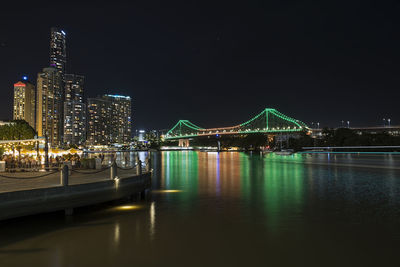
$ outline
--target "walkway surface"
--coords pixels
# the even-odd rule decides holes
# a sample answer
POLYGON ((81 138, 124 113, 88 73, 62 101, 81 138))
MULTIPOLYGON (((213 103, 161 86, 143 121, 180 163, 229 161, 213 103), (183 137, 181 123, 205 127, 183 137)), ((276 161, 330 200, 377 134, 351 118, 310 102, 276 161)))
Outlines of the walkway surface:
MULTIPOLYGON (((48 173, 40 171, 41 172, 25 172, 13 173, 1 172, 0 175, 0 193, 16 191, 35 189, 42 188, 55 187, 60 186, 60 171, 49 171, 48 173), (34 178, 34 177, 43 175, 47 175, 43 177, 34 178), (1 177, 2 176, 6 176, 11 178, 1 177)), ((95 182, 102 181, 110 179, 110 169, 108 168, 102 171, 96 170, 82 170, 72 171, 71 175, 69 178, 69 185, 90 183, 95 182)), ((128 176, 137 175, 136 169, 122 170, 118 168, 117 175, 120 179, 128 176)))

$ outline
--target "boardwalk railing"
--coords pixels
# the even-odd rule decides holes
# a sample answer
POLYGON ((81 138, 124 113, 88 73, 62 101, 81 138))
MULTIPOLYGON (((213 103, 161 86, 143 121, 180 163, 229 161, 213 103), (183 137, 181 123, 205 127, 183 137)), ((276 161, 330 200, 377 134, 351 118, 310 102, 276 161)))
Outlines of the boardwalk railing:
MULTIPOLYGON (((74 163, 73 161, 69 161, 49 162, 48 166, 45 165, 36 161, 30 161, 26 162, 22 161, 15 161, 11 162, 5 162, 5 172, 37 172, 46 170, 47 171, 58 170, 62 170, 63 165, 67 164, 71 165, 73 169, 95 169, 95 164, 91 167, 85 167, 81 162, 77 161, 74 163)), ((138 161, 132 166, 124 166, 126 167, 119 166, 120 169, 133 169, 138 165, 138 161)), ((150 160, 146 159, 144 163, 139 160, 141 165, 144 166, 150 165, 150 160)), ((112 164, 104 164, 107 162, 102 162, 101 165, 103 167, 108 167, 112 164)))
POLYGON ((117 166, 119 165, 115 161, 110 165, 103 166, 99 169, 91 169, 77 168, 73 166, 70 162, 65 162, 46 168, 44 167, 40 168, 36 166, 29 168, 25 167, 11 169, 11 167, 5 170, 9 172, 0 172, 0 178, 19 180, 26 180, 37 179, 49 176, 56 173, 60 173, 60 185, 65 186, 69 184, 69 178, 75 174, 76 174, 82 177, 82 175, 92 175, 101 173, 105 172, 109 169, 109 176, 111 180, 119 178, 118 174, 120 171, 130 175, 141 175, 145 173, 151 172, 150 160, 146 159, 146 164, 142 163, 140 160, 132 166, 128 167, 117 166))

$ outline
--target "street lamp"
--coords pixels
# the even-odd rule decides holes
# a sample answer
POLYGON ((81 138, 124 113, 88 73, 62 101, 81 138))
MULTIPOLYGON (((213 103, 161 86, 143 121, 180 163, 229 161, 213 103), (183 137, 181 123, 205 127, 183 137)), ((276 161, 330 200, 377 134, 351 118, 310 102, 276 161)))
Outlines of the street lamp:
POLYGON ((350 127, 349 126, 350 122, 351 121, 347 121, 347 125, 349 129, 350 127))
POLYGON ((390 127, 390 125, 391 119, 389 117, 387 121, 388 121, 388 127, 390 127))
POLYGON ((321 123, 317 122, 317 129, 319 129, 319 124, 321 123))

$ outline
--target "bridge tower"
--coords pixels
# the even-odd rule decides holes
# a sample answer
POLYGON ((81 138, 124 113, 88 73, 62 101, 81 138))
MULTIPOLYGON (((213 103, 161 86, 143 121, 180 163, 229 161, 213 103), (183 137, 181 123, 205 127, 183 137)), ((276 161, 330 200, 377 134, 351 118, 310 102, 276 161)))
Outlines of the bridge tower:
POLYGON ((179 139, 179 141, 178 146, 181 147, 189 147, 190 143, 189 144, 189 139, 179 139))

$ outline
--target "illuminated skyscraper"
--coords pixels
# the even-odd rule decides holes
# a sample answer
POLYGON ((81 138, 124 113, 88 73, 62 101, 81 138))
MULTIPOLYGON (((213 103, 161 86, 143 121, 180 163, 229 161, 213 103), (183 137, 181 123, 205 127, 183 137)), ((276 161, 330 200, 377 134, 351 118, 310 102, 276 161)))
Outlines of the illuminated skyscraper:
POLYGON ((129 96, 111 95, 105 95, 95 98, 88 98, 88 134, 87 143, 90 145, 99 145, 122 144, 129 144, 131 141, 131 99, 129 96))
POLYGON ((80 75, 69 74, 65 74, 65 101, 70 101, 83 102, 84 96, 84 83, 85 77, 80 75))
POLYGON ((112 126, 110 134, 110 142, 120 144, 127 144, 131 142, 131 97, 127 96, 115 95, 103 95, 102 98, 108 100, 111 104, 111 115, 112 121, 111 119, 112 126))
POLYGON ((14 84, 14 94, 13 117, 14 120, 24 120, 29 123, 30 126, 34 128, 36 127, 35 122, 35 86, 31 83, 24 76, 23 81, 18 82, 14 84))
POLYGON ((84 96, 84 76, 69 74, 65 74, 65 91, 64 114, 64 143, 68 145, 70 144, 79 145, 83 145, 86 140, 86 106, 83 102, 84 96))
POLYGON ((62 144, 63 124, 63 118, 62 114, 63 106, 63 96, 62 77, 60 72, 55 68, 50 67, 48 68, 44 68, 42 72, 38 74, 37 83, 37 90, 36 123, 36 131, 38 132, 38 136, 47 136, 50 144, 53 146, 59 146, 62 144))
POLYGON ((62 77, 63 77, 65 73, 66 63, 66 35, 64 31, 54 27, 51 28, 50 49, 50 66, 56 68, 62 77))
POLYGON ((110 145, 110 128, 112 127, 111 122, 111 103, 105 99, 99 98, 88 98, 87 103, 88 107, 88 111, 87 116, 88 121, 87 128, 88 126, 87 137, 87 145, 110 145))

